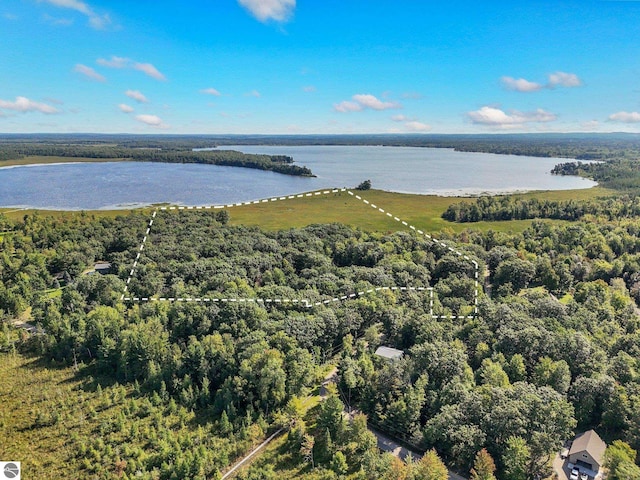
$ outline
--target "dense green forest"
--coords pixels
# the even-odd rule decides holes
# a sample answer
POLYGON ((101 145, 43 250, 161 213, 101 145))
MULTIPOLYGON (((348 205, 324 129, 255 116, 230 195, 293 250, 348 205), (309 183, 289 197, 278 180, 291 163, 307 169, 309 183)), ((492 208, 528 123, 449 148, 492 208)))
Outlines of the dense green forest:
POLYGON ((272 171, 278 173, 299 176, 313 176, 311 170, 303 166, 294 165, 291 157, 280 155, 262 155, 250 154, 229 150, 218 150, 206 151, 183 148, 173 145, 167 148, 166 144, 153 142, 139 146, 98 144, 20 143, 0 142, 0 167, 3 161, 14 160, 30 156, 74 158, 122 159, 130 161, 138 161, 172 163, 196 163, 249 168, 272 171))
MULTIPOLYGON (((538 220, 521 234, 466 231, 451 239, 476 259, 487 276, 476 317, 473 313, 474 267, 461 257, 409 232, 372 234, 334 223, 276 232, 226 224, 228 216, 204 212, 159 213, 130 289, 136 295, 322 299, 370 288, 396 285, 434 287, 434 318, 426 292, 381 291, 344 302, 309 309, 299 304, 169 302, 121 303, 120 298, 148 218, 140 213, 112 218, 27 216, 15 223, 1 216, 0 303, 3 324, 0 348, 7 351, 17 348, 56 363, 87 366, 94 375, 109 379, 135 391, 136 404, 103 425, 102 443, 87 439, 76 455, 85 473, 107 478, 113 471, 113 449, 124 442, 118 453, 123 474, 145 478, 205 478, 225 469, 254 429, 265 432, 281 424, 289 428, 288 450, 306 466, 308 478, 394 478, 399 465, 376 453, 361 423, 346 424, 338 413, 344 404, 365 413, 370 424, 399 437, 424 452, 433 449, 451 466, 465 473, 481 458, 493 458, 499 479, 526 480, 550 474, 548 460, 574 432, 595 427, 605 440, 640 450, 640 321, 635 304, 640 301, 640 227, 634 218, 551 225, 538 220), (153 411, 161 428, 163 412, 175 419, 178 411, 194 416, 207 433, 207 445, 195 441, 204 434, 177 422, 182 440, 172 441, 168 423, 162 440, 142 444, 129 415, 145 418, 153 411), (338 395, 324 402, 311 423, 302 420, 296 403, 318 384, 327 361, 338 362, 338 395), (13 319, 28 312, 44 334, 17 337, 9 327, 13 319), (391 363, 372 354, 380 344, 404 350, 402 360, 391 363), (82 275, 97 259, 112 262, 112 275, 82 275)), ((42 412, 34 427, 55 421, 50 412, 42 412)), ((270 478, 256 466, 244 478, 270 478)), ((637 468, 624 459, 623 468, 637 468)))
POLYGON ((632 218, 640 216, 640 197, 624 195, 590 200, 566 200, 562 201, 533 198, 520 198, 512 196, 503 196, 481 197, 472 202, 460 202, 452 204, 442 213, 442 217, 448 221, 465 223, 483 221, 501 221, 543 218, 573 221, 581 219, 586 216, 602 218, 609 221, 625 218, 632 218))

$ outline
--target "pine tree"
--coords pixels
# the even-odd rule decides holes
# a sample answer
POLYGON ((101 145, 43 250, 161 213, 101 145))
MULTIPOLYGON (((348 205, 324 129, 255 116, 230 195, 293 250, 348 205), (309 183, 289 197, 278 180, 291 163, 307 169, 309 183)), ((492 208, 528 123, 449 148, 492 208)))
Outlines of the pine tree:
POLYGON ((224 436, 228 436, 227 435, 233 432, 233 428, 229 420, 226 410, 222 412, 219 422, 219 429, 220 433, 224 436))
POLYGON ((329 429, 324 429, 323 431, 319 432, 319 436, 315 439, 314 446, 314 456, 318 459, 319 463, 328 464, 331 460, 333 456, 334 452, 334 443, 330 434, 329 429))

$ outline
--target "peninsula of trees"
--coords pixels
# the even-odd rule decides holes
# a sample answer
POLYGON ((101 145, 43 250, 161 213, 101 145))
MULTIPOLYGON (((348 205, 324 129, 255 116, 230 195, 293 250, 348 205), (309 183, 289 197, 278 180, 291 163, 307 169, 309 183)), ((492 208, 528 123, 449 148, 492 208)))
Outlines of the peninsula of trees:
POLYGON ((282 155, 268 155, 248 154, 231 150, 196 150, 176 147, 164 148, 163 144, 151 143, 146 146, 135 146, 96 144, 94 145, 76 144, 10 143, 0 142, 0 166, 9 161, 29 157, 53 157, 58 158, 109 159, 148 162, 179 163, 194 163, 240 167, 271 171, 282 174, 309 177, 314 176, 310 169, 303 166, 293 165, 293 158, 282 155))

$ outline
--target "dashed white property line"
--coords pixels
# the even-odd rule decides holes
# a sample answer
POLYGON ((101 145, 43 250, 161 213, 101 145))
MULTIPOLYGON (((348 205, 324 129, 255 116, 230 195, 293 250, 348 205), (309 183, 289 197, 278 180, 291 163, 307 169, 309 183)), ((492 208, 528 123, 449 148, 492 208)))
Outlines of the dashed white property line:
POLYGON ((306 308, 311 308, 318 306, 325 305, 363 296, 372 293, 382 291, 430 291, 430 314, 433 314, 433 287, 378 287, 356 292, 341 296, 313 302, 307 299, 272 298, 225 298, 203 297, 133 297, 125 296, 121 299, 125 301, 142 302, 200 302, 223 303, 245 303, 268 304, 298 304, 306 308))
POLYGON ((121 296, 121 301, 127 299, 126 295, 128 290, 129 285, 134 274, 139 260, 142 252, 144 248, 152 226, 155 219, 157 215, 157 209, 153 213, 148 225, 146 232, 138 251, 133 266, 127 279, 123 294, 121 296))
POLYGON ((368 205, 374 209, 391 217, 396 221, 416 232, 428 239, 432 242, 446 249, 451 252, 463 257, 464 259, 472 262, 474 266, 475 287, 474 290, 474 315, 462 316, 450 315, 452 316, 441 316, 433 315, 433 305, 431 305, 431 311, 434 318, 472 318, 479 313, 478 312, 479 280, 478 282, 479 270, 479 265, 475 260, 471 260, 469 256, 464 254, 452 246, 418 229, 414 226, 409 224, 405 221, 396 216, 393 216, 390 212, 386 212, 380 208, 358 195, 347 189, 348 194, 368 205))
POLYGON ((314 302, 304 299, 287 299, 283 298, 273 299, 250 298, 168 297, 137 297, 127 296, 128 288, 135 272, 158 211, 157 209, 153 212, 126 283, 124 291, 120 300, 138 302, 214 302, 226 303, 231 302, 269 304, 273 303, 282 304, 298 304, 308 308, 334 303, 362 296, 367 294, 385 290, 398 291, 430 291, 430 314, 433 318, 452 319, 473 319, 478 313, 479 277, 479 263, 450 245, 428 234, 387 211, 345 188, 335 189, 298 194, 223 205, 183 206, 160 207, 159 210, 203 210, 228 208, 280 201, 298 198, 326 195, 333 193, 345 192, 372 208, 376 211, 383 214, 423 236, 430 241, 467 260, 472 262, 475 271, 474 276, 475 287, 474 292, 474 315, 433 315, 433 308, 434 304, 432 287, 377 287, 362 291, 314 302))
MULTIPOLYGON (((346 188, 334 189, 300 194, 276 197, 244 202, 240 202, 232 204, 220 205, 186 206, 180 206, 160 207, 159 210, 203 210, 214 209, 229 208, 259 204, 293 199, 298 198, 309 197, 321 195, 327 195, 332 193, 347 192, 346 188)), ((152 222, 150 222, 149 227, 152 226, 152 222)))

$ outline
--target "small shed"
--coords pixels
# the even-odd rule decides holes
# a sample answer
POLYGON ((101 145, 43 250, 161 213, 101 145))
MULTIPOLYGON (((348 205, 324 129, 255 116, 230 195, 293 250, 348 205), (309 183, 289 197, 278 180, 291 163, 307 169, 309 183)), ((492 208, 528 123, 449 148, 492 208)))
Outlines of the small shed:
POLYGON ((569 451, 568 461, 578 467, 582 467, 582 469, 587 469, 597 473, 600 469, 603 463, 603 457, 607 445, 594 430, 589 430, 579 435, 575 438, 569 451))
POLYGON ((94 266, 94 270, 98 273, 102 274, 106 274, 110 273, 112 267, 111 263, 107 262, 96 262, 94 266))
POLYGON ((403 351, 391 347, 381 346, 375 351, 375 355, 392 361, 399 360, 404 355, 403 351))

